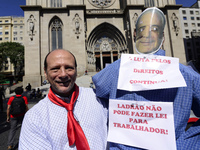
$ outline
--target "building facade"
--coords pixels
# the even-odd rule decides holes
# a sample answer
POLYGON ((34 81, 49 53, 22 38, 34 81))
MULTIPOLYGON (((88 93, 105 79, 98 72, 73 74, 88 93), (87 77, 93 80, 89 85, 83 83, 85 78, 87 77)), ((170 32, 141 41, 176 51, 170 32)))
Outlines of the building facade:
MULTIPOLYGON (((24 34, 24 17, 16 17, 10 16, 6 16, 4 17, 0 17, 0 43, 5 42, 17 42, 23 45, 24 44, 23 40, 24 34)), ((6 62, 5 60, 3 67, 1 71, 2 72, 7 76, 12 76, 14 71, 14 67, 13 66, 10 62, 9 57, 6 62)))
POLYGON ((197 1, 195 4, 188 8, 180 8, 179 13, 180 11, 180 18, 182 27, 182 31, 184 43, 186 55, 186 59, 190 64, 194 65, 196 69, 200 72, 200 0, 197 0, 197 1))
POLYGON ((135 22, 144 9, 155 6, 161 9, 164 13, 167 21, 165 29, 165 41, 162 49, 166 50, 167 56, 178 57, 181 63, 186 64, 185 54, 183 40, 180 23, 179 9, 182 5, 176 5, 175 0, 98 0, 26 0, 26 6, 20 6, 24 11, 25 33, 24 37, 25 53, 25 75, 23 80, 24 86, 30 83, 35 87, 39 86, 44 79, 43 62, 47 53, 57 48, 61 48, 69 50, 74 54, 77 59, 78 69, 78 76, 82 75, 86 70, 91 71, 102 70, 107 64, 111 63, 120 58, 122 53, 127 53, 136 54, 133 32, 135 28, 135 22))

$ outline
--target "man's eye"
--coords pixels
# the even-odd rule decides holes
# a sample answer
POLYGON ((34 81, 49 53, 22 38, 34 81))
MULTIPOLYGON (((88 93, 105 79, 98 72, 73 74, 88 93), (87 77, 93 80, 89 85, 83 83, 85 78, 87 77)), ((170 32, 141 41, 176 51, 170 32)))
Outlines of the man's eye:
POLYGON ((51 71, 56 72, 60 69, 58 68, 52 68, 51 71))
POLYGON ((68 67, 64 69, 68 70, 74 70, 74 68, 72 67, 68 67))
POLYGON ((158 31, 158 28, 157 27, 153 27, 152 26, 151 31, 158 31))
POLYGON ((139 31, 140 32, 144 31, 144 28, 140 28, 139 31))

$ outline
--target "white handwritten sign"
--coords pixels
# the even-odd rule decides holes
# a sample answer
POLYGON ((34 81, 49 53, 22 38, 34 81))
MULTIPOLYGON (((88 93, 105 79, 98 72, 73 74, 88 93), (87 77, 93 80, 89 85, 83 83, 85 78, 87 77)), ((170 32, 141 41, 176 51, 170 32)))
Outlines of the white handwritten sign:
POLYGON ((146 90, 161 89, 166 88, 185 87, 186 83, 179 69, 179 59, 170 57, 153 55, 149 55, 127 54, 123 54, 121 58, 121 62, 120 66, 118 84, 118 89, 130 91, 141 91, 146 90))
POLYGON ((155 102, 135 101, 119 100, 115 100, 109 99, 109 126, 108 141, 121 144, 152 150, 176 150, 175 133, 174 125, 173 110, 173 102, 155 102))

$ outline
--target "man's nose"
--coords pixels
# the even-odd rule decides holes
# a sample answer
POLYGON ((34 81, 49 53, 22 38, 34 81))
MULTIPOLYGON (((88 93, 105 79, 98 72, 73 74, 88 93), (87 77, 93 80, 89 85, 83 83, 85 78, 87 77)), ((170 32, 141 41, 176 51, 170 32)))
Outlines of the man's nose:
POLYGON ((60 77, 64 78, 68 76, 67 70, 64 68, 60 68, 60 70, 59 77, 60 77))
POLYGON ((151 33, 151 31, 149 27, 146 27, 144 31, 143 32, 143 36, 146 37, 150 37, 151 33))

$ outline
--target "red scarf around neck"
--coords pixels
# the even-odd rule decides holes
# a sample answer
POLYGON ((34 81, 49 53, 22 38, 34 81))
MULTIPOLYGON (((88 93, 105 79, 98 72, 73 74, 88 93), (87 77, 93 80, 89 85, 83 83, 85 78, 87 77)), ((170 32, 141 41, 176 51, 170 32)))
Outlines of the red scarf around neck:
POLYGON ((68 112, 67 117, 68 115, 67 133, 68 136, 69 146, 71 146, 75 143, 77 150, 90 150, 89 145, 86 138, 84 133, 81 127, 74 117, 73 112, 74 104, 76 101, 78 97, 79 93, 79 88, 75 83, 74 87, 74 91, 73 91, 71 99, 69 104, 65 102, 61 99, 56 96, 53 92, 51 88, 50 89, 48 94, 48 98, 55 104, 59 106, 64 107, 66 108, 68 112))

